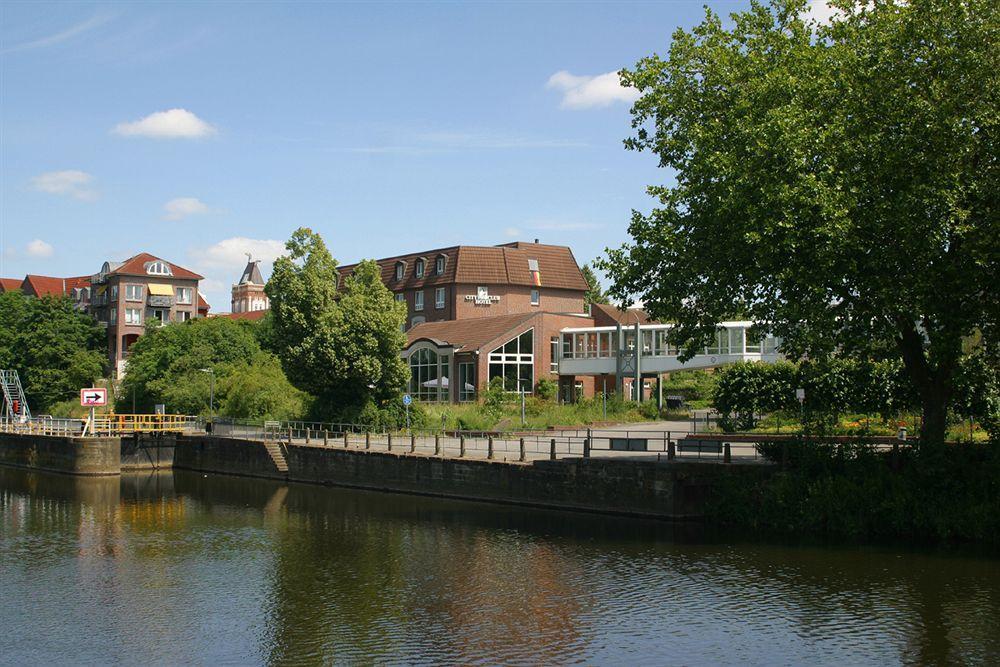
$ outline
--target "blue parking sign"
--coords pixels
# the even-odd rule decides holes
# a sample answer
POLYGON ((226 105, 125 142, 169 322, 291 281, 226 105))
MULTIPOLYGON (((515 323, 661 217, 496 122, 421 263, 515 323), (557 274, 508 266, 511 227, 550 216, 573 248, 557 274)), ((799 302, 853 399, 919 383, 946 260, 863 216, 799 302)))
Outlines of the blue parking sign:
POLYGON ((405 406, 409 406, 412 402, 412 396, 408 394, 404 394, 402 401, 405 406))

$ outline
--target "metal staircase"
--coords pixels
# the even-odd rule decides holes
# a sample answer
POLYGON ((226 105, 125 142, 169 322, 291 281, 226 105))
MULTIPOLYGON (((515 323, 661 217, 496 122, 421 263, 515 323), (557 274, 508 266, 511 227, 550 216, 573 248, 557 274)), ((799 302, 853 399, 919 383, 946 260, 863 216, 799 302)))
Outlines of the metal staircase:
POLYGON ((14 421, 24 421, 31 419, 31 414, 18 374, 16 370, 0 370, 0 387, 3 393, 4 403, 2 417, 14 421))

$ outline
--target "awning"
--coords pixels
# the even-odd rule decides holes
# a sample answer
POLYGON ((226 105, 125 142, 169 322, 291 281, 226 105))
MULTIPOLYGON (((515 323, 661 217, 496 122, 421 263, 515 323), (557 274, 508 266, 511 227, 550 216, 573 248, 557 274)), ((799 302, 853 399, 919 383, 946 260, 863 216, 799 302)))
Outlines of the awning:
POLYGON ((96 291, 96 295, 100 295, 104 293, 106 291, 107 287, 106 285, 102 285, 98 287, 96 291))
POLYGON ((148 286, 149 295, 164 296, 173 296, 174 292, 173 287, 169 285, 150 283, 148 286))

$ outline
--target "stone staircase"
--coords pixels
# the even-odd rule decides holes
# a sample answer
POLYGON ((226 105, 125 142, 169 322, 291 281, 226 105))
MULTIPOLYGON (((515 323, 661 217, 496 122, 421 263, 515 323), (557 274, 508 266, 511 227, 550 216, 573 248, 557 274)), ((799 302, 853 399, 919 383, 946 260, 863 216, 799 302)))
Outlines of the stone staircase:
POLYGON ((287 473, 289 469, 285 456, 280 443, 276 441, 265 441, 264 445, 276 467, 279 472, 287 473))

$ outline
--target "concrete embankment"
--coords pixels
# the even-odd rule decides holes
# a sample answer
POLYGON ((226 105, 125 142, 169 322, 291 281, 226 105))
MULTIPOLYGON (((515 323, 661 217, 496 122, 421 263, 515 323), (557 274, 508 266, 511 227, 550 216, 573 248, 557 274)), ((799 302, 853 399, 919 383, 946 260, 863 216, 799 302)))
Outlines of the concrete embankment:
POLYGON ((5 465, 86 476, 118 475, 121 471, 121 438, 85 438, 54 436, 46 436, 0 433, 0 464, 5 465))
POLYGON ((523 463, 437 457, 424 454, 398 453, 292 444, 283 447, 288 472, 280 471, 262 442, 203 436, 183 436, 176 442, 174 467, 199 471, 265 477, 294 481, 477 500, 677 519, 701 517, 721 475, 769 475, 770 466, 574 458, 523 463))

